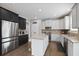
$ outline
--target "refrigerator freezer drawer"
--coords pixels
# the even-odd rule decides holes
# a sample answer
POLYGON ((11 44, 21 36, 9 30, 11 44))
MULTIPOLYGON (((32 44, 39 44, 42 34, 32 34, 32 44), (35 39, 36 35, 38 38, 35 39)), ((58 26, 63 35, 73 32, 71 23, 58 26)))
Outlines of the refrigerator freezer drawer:
POLYGON ((4 54, 14 49, 15 47, 15 43, 14 42, 16 41, 10 41, 12 42, 7 42, 2 44, 2 54, 4 54))

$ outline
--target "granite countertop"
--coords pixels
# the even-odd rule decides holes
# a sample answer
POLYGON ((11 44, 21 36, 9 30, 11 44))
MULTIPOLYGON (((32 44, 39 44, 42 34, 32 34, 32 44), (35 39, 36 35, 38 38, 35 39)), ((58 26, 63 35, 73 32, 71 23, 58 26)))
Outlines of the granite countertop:
POLYGON ((79 38, 77 36, 73 36, 62 34, 62 36, 66 38, 72 42, 75 43, 79 42, 79 38))

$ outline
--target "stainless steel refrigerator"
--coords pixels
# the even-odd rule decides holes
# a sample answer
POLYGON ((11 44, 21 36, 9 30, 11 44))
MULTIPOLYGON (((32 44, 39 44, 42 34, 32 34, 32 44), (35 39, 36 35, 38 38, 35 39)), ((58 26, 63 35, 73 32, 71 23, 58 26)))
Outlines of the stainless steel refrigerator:
POLYGON ((17 46, 18 48, 18 23, 8 21, 2 20, 2 54, 5 54, 10 51, 16 48, 17 46))

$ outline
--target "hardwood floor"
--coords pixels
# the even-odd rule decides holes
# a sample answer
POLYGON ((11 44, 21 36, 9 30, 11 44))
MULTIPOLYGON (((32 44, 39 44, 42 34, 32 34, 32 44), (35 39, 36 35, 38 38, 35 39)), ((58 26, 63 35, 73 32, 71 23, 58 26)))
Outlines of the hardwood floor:
POLYGON ((60 43, 56 42, 49 42, 49 45, 45 54, 45 56, 65 56, 65 53, 63 51, 59 51, 57 45, 58 44, 60 43))
POLYGON ((29 44, 25 44, 18 48, 6 54, 5 56, 31 56, 31 52, 28 48, 32 47, 31 46, 31 43, 27 43, 29 44))
MULTIPOLYGON (((8 53, 4 56, 31 56, 31 49, 27 49, 31 47, 31 43, 27 43, 29 44, 25 44, 20 47, 16 49, 11 52, 8 53), (27 48, 27 46, 28 46, 28 47, 27 48)), ((63 51, 59 51, 57 47, 58 42, 49 42, 48 48, 47 49, 45 53, 45 56, 65 56, 65 53, 63 51)))

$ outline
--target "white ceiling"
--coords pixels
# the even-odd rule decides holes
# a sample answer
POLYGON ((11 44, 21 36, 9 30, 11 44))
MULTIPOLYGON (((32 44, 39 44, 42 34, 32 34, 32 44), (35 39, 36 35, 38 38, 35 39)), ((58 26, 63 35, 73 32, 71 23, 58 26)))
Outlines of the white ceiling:
POLYGON ((4 3, 0 4, 0 6, 1 6, 7 9, 17 13, 21 16, 25 18, 32 19, 34 18, 43 19, 56 18, 61 16, 70 12, 71 9, 74 4, 72 3, 4 3))

